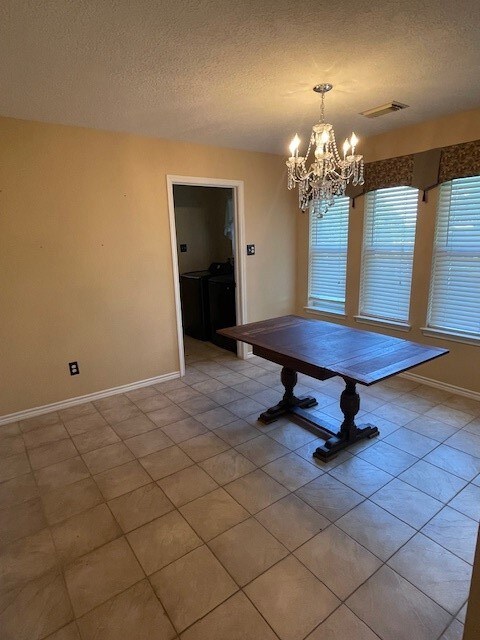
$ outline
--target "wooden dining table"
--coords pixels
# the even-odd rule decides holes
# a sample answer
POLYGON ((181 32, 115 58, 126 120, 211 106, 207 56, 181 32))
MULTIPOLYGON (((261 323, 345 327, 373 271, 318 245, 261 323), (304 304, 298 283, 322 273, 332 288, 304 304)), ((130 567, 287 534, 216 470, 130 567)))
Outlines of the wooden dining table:
POLYGON ((301 419, 300 424, 325 440, 324 444, 318 447, 313 456, 326 462, 342 450, 363 439, 376 437, 380 433, 377 426, 370 424, 357 426, 355 418, 360 408, 360 397, 356 388, 357 384, 369 386, 446 354, 449 350, 421 344, 371 331, 361 330, 330 322, 290 315, 218 330, 220 334, 252 345, 254 354, 282 366, 281 381, 284 387, 284 394, 279 403, 263 412, 259 417, 260 421, 268 424, 285 415, 292 415, 301 419), (307 410, 317 405, 317 400, 313 396, 297 397, 294 392, 298 372, 322 381, 337 376, 343 378, 345 385, 340 397, 340 408, 344 418, 338 430, 331 428, 307 410))

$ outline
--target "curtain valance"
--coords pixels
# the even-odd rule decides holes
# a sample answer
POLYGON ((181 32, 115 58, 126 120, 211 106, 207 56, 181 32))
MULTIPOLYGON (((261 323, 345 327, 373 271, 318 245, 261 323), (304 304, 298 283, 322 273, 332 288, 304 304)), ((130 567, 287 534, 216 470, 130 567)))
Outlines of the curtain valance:
POLYGON ((346 195, 353 199, 360 195, 374 190, 399 186, 412 186, 425 192, 439 184, 458 178, 480 175, 480 140, 463 143, 413 154, 386 159, 365 164, 365 185, 355 187, 348 185, 346 195))

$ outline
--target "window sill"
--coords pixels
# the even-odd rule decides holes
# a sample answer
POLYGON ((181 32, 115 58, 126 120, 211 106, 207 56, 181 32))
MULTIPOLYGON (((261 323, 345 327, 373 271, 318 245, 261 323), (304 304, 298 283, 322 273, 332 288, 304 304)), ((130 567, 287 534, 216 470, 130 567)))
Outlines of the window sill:
POLYGON ((346 314, 343 312, 327 311, 323 310, 313 307, 305 306, 304 309, 305 312, 310 315, 314 315, 327 318, 347 318, 346 314))
POLYGON ((455 333, 447 330, 436 329, 428 327, 422 327, 421 330, 423 334, 427 336, 445 340, 450 341, 459 342, 465 344, 479 346, 480 344, 480 337, 469 336, 468 334, 455 333))
POLYGON ((362 316, 358 315, 354 316, 354 320, 359 323, 368 324, 385 328, 393 329, 401 331, 407 332, 411 330, 411 325, 408 323, 382 319, 372 318, 374 317, 362 316))

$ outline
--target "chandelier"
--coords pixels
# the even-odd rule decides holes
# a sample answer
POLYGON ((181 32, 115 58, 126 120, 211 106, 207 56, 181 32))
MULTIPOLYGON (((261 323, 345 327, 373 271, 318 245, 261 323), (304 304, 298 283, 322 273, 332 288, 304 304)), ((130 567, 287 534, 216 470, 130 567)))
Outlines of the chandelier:
POLYGON ((333 88, 331 84, 325 83, 314 86, 313 90, 321 95, 320 122, 313 126, 309 144, 305 156, 299 155, 300 139, 296 133, 289 147, 291 156, 285 161, 288 168, 288 189, 293 189, 297 184, 299 189, 299 206, 302 211, 309 209, 320 219, 337 198, 345 195, 346 188, 350 181, 354 186, 364 184, 363 173, 364 164, 362 155, 356 155, 355 150, 358 143, 358 137, 352 132, 350 139, 346 139, 343 145, 343 159, 339 154, 332 125, 325 122, 324 115, 325 94, 333 88), (307 170, 308 160, 312 148, 314 148, 314 157, 307 170))

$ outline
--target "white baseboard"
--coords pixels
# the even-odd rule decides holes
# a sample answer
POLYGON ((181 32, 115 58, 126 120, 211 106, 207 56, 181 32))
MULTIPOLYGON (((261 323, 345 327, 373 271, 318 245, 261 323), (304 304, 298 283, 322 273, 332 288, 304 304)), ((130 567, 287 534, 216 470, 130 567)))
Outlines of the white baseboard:
POLYGON ((475 400, 480 401, 480 392, 478 392, 442 382, 412 373, 401 373, 400 376, 407 379, 451 393, 460 395, 475 400))
POLYGON ((33 408, 5 415, 0 417, 0 425, 18 421, 59 410, 65 409, 83 403, 100 399, 108 396, 127 392, 144 387, 172 380, 180 377, 180 372, 177 371, 123 385, 116 387, 96 392, 33 408))

